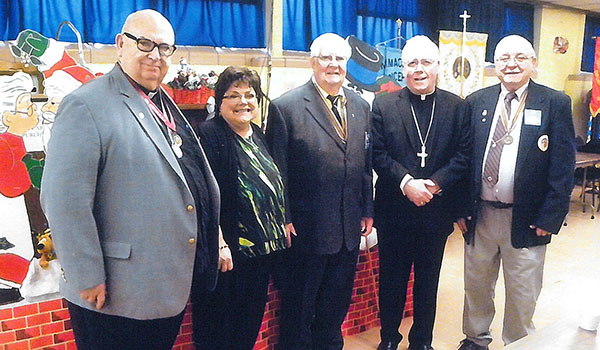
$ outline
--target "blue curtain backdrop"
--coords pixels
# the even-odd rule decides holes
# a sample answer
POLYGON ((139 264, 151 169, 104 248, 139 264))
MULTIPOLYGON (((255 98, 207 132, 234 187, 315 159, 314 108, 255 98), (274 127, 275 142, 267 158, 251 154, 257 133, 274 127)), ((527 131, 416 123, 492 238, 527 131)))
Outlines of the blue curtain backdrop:
MULTIPOLYGON (((314 38, 325 32, 335 32, 343 36, 354 35, 373 45, 397 36, 396 18, 400 18, 403 22, 401 35, 407 39, 417 34, 425 34, 437 40, 437 29, 462 30, 462 20, 458 17, 464 9, 474 15, 468 22, 467 30, 489 33, 487 60, 492 60, 493 49, 500 38, 507 34, 518 33, 529 39, 533 40, 533 6, 520 3, 508 3, 496 0, 310 0, 283 0, 283 49, 306 51, 314 38)), ((84 42, 113 43, 115 34, 119 31, 128 13, 144 8, 156 9, 170 19, 176 31, 176 43, 180 45, 201 45, 249 48, 266 46, 265 31, 264 0, 5 0, 0 2, 0 34, 2 40, 13 40, 22 29, 33 29, 49 37, 55 37, 59 23, 64 20, 70 20, 81 32, 84 42)), ((66 28, 61 35, 61 41, 75 41, 75 36, 66 28)))
POLYGON ((343 37, 354 35, 372 45, 379 43, 397 36, 397 26, 395 21, 399 18, 403 20, 401 35, 406 38, 418 34, 429 34, 430 28, 426 8, 430 0, 422 1, 412 0, 408 1, 386 0, 283 0, 283 49, 290 50, 308 51, 312 41, 321 34, 328 32, 335 32, 343 37))
POLYGON ((486 50, 486 61, 493 62, 493 52, 496 45, 502 37, 511 34, 518 34, 526 38, 533 43, 533 15, 534 9, 532 5, 517 3, 512 3, 495 0, 464 0, 460 1, 452 0, 438 0, 439 5, 437 15, 437 28, 445 30, 463 31, 463 21, 459 16, 465 9, 472 16, 467 22, 467 31, 472 32, 488 33, 488 38, 486 50))
POLYGON ((600 17, 595 17, 587 16, 586 21, 584 35, 583 49, 582 58, 581 70, 585 72, 593 72, 594 61, 596 40, 592 39, 592 37, 600 37, 600 17))
MULTIPOLYGON (((357 32, 357 37, 373 46, 398 36, 397 19, 402 20, 400 36, 406 39, 410 38, 415 35, 422 34, 428 35, 431 34, 431 26, 425 24, 431 22, 429 15, 432 12, 427 9, 431 0, 423 1, 369 0, 357 0, 358 25, 357 32)), ((394 40, 385 44, 389 47, 398 47, 398 41, 394 40)), ((400 41, 400 45, 403 46, 403 41, 400 41)))
MULTIPOLYGON (((324 32, 334 32, 344 37, 352 34, 372 45, 396 37, 397 33, 396 19, 400 18, 403 22, 400 35, 407 39, 418 34, 426 34, 436 42, 438 38, 437 31, 441 29, 462 31, 462 19, 458 17, 466 9, 472 16, 467 23, 467 31, 489 33, 486 60, 493 61, 493 50, 498 41, 504 36, 510 34, 519 34, 533 42, 533 6, 521 3, 513 3, 494 0, 372 0, 284 0, 283 31, 283 49, 307 51, 313 39, 324 32), (341 21, 339 14, 347 16, 341 21)), ((396 46, 395 41, 390 46, 396 46)))
MULTIPOLYGON (((84 42, 113 44, 115 35, 119 32, 128 14, 140 9, 151 8, 160 12, 172 22, 176 35, 176 43, 180 45, 197 45, 248 48, 266 48, 265 32, 264 0, 2 0, 0 6, 0 35, 2 40, 14 40, 20 31, 27 29, 35 30, 48 37, 54 38, 60 23, 64 20, 72 22, 80 32, 84 42)), ((67 28, 62 29, 60 41, 76 41, 75 35, 67 28)))
MULTIPOLYGON (((358 38, 374 46, 378 44, 389 40, 398 36, 398 30, 396 20, 392 19, 378 17, 364 16, 357 16, 357 23, 358 25, 356 35, 358 38)), ((416 35, 427 35, 427 28, 418 22, 408 21, 402 21, 400 36, 405 39, 400 41, 400 49, 404 44, 405 40, 416 35)), ((398 40, 393 40, 383 44, 388 47, 398 48, 398 40)))
POLYGON ((351 35, 356 35, 357 29, 356 16, 356 1, 338 0, 283 0, 283 49, 304 51, 308 51, 312 40, 323 33, 330 32, 334 32, 344 37, 351 35))
POLYGON ((0 2, 0 37, 2 38, 6 38, 8 19, 8 5, 5 1, 1 1, 3 2, 0 2))

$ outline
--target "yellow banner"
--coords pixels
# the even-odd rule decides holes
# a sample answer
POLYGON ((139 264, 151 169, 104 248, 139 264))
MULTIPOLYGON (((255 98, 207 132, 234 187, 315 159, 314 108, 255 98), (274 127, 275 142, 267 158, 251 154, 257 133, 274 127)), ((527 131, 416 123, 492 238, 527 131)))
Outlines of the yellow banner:
POLYGON ((452 92, 462 97, 464 97, 477 90, 483 87, 483 77, 485 62, 485 53, 487 38, 488 34, 478 33, 466 33, 463 41, 463 32, 447 31, 440 31, 439 39, 440 59, 440 72, 438 80, 438 87, 452 92))

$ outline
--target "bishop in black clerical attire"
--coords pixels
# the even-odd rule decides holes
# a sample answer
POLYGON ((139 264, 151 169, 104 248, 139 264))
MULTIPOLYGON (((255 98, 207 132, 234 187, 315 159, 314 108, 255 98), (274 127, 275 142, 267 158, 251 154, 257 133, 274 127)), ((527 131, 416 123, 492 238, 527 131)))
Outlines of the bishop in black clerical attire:
POLYGON ((403 337, 398 331, 402 318, 411 268, 414 263, 414 285, 413 289, 414 323, 408 336, 410 350, 431 350, 439 274, 447 236, 453 231, 453 222, 458 218, 457 205, 466 200, 463 182, 467 175, 470 144, 470 124, 467 118, 465 102, 459 97, 449 92, 436 88, 439 54, 437 46, 426 36, 416 36, 407 41, 402 56, 407 88, 375 98, 373 105, 373 166, 378 175, 375 199, 375 225, 378 231, 380 262, 380 281, 379 292, 381 323, 381 341, 378 350, 395 350, 403 337))

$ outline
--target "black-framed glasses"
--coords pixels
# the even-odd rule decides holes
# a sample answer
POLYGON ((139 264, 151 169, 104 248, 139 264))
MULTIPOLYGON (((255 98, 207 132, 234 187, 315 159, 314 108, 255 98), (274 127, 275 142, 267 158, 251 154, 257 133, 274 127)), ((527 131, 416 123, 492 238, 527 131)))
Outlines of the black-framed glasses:
POLYGON ((123 35, 135 41, 136 41, 137 47, 140 51, 145 52, 149 52, 153 51, 155 47, 158 47, 158 51, 161 56, 169 57, 174 53, 176 49, 176 45, 171 45, 164 43, 159 44, 150 39, 144 38, 139 38, 127 32, 123 32, 123 35))

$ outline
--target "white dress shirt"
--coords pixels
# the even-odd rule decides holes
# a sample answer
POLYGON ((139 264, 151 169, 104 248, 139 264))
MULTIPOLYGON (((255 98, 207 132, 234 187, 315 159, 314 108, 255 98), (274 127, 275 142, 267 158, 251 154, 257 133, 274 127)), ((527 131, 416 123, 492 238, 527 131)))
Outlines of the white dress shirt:
MULTIPOLYGON (((481 199, 488 201, 497 201, 505 203, 513 203, 514 176, 518 151, 524 109, 517 115, 519 106, 529 83, 527 83, 515 92, 518 98, 511 101, 511 116, 509 116, 509 126, 514 118, 518 118, 516 125, 510 134, 514 141, 510 144, 505 144, 502 151, 499 166, 498 182, 491 188, 488 183, 482 179, 481 199)), ((488 154, 497 123, 501 117, 501 113, 504 108, 504 100, 509 91, 501 84, 501 90, 490 129, 482 166, 482 175, 483 175, 488 154)))

